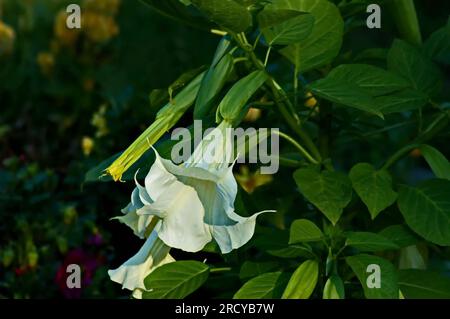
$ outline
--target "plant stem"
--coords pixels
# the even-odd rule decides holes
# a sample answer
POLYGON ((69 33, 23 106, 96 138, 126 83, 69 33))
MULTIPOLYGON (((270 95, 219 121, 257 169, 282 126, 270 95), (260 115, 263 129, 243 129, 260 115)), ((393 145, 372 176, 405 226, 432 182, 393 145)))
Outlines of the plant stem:
POLYGON ((269 50, 267 50, 264 62, 264 66, 266 67, 268 63, 269 58, 272 47, 270 45, 268 49, 269 50))
POLYGON ((314 164, 319 164, 319 162, 312 157, 297 141, 288 135, 278 130, 279 131, 273 131, 281 137, 290 142, 299 152, 302 155, 309 161, 314 164))
POLYGON ((252 45, 250 47, 245 39, 245 35, 239 34, 233 34, 233 37, 239 45, 247 54, 254 67, 265 72, 268 78, 266 82, 270 89, 271 89, 274 100, 286 122, 297 135, 301 138, 305 145, 319 163, 322 159, 320 153, 312 140, 307 133, 303 131, 300 127, 301 122, 300 119, 296 113, 294 108, 286 94, 271 75, 267 72, 264 65, 257 57, 253 51, 252 45))

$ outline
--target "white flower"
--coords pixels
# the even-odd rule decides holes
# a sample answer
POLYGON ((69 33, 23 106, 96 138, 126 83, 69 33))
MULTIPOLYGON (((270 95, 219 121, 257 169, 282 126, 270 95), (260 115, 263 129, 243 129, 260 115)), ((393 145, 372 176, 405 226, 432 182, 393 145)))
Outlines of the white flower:
POLYGON ((131 290, 140 289, 145 290, 144 280, 153 270, 162 265, 175 261, 169 254, 170 247, 166 245, 158 238, 158 234, 156 232, 152 232, 136 255, 132 257, 118 268, 114 270, 109 270, 108 273, 111 279, 115 282, 122 284, 122 288, 131 290))
MULTIPOLYGON (((239 216, 234 210, 234 203, 237 193, 237 184, 232 172, 232 146, 230 124, 223 122, 203 139, 190 158, 183 164, 178 166, 160 157, 155 149, 156 159, 145 179, 145 185, 141 186, 136 180, 136 187, 131 196, 131 203, 122 211, 125 215, 117 218, 131 228, 137 236, 144 239, 146 230, 155 225, 151 238, 159 237, 166 246, 190 252, 198 252, 214 238, 223 253, 228 253, 248 242, 253 237, 257 215, 267 211, 260 212, 248 218, 239 216)), ((147 239, 146 244, 137 254, 118 269, 109 273, 113 280, 122 283, 124 288, 131 289, 139 288, 144 289, 143 281, 153 268, 167 261, 163 258, 157 263, 155 258, 153 244, 156 239, 147 239), (137 272, 134 276, 131 271, 137 272)))

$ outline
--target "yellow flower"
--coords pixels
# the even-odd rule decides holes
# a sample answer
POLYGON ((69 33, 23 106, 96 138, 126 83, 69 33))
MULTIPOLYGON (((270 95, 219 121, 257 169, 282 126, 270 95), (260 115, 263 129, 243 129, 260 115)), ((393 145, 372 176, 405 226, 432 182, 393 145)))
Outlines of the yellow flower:
POLYGON ((120 0, 84 0, 83 3, 83 8, 101 13, 112 15, 115 15, 118 11, 120 4, 120 0))
POLYGON ((15 32, 12 28, 1 21, 0 22, 0 56, 4 55, 8 55, 12 53, 14 47, 15 37, 15 32))
POLYGON ((68 15, 63 9, 57 15, 55 19, 54 26, 54 35, 63 46, 73 47, 77 40, 79 35, 79 29, 73 28, 75 29, 69 29, 66 24, 66 22, 68 15))
POLYGON ((418 148, 413 149, 410 153, 410 156, 414 158, 420 158, 422 155, 422 153, 420 149, 418 148))
POLYGON ((259 170, 255 172, 251 173, 246 165, 241 165, 239 174, 235 174, 235 177, 240 186, 249 194, 253 193, 255 189, 269 183, 273 180, 272 175, 261 174, 259 170))
POLYGON ((95 143, 93 139, 85 136, 85 137, 82 138, 82 149, 85 156, 89 156, 91 153, 94 147, 95 143))
POLYGON ((108 41, 119 33, 119 28, 117 24, 112 16, 106 15, 93 11, 85 11, 82 16, 82 28, 85 33, 87 38, 92 42, 97 43, 102 43, 108 41))
POLYGON ((306 98, 304 105, 309 108, 312 108, 316 106, 317 105, 317 101, 314 96, 313 96, 311 92, 307 92, 305 96, 306 98))
POLYGON ((55 63, 53 54, 49 52, 40 52, 37 56, 37 62, 40 68, 42 73, 45 75, 49 75, 52 73, 54 66, 55 63))

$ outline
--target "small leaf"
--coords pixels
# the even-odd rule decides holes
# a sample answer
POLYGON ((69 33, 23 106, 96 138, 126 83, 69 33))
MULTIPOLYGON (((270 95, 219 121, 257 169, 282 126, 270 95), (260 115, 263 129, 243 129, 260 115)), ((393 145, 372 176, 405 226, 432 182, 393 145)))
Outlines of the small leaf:
POLYGON ((392 249, 400 249, 397 245, 391 241, 378 234, 367 232, 347 232, 346 235, 347 239, 345 244, 355 248, 362 252, 373 252, 392 249))
POLYGON ((300 219, 294 221, 291 226, 290 231, 290 235, 289 244, 294 244, 303 242, 316 241, 320 241, 324 236, 321 230, 312 222, 308 220, 304 219, 300 219))
POLYGON ((339 276, 335 275, 334 275, 327 279, 323 292, 323 299, 345 299, 345 293, 344 284, 342 280, 339 276))
POLYGON ((151 290, 143 293, 143 299, 182 299, 184 298, 196 290, 207 280, 209 273, 209 267, 201 262, 193 261, 177 261, 159 267, 147 276, 144 282, 147 290, 151 290))
POLYGON ((397 193, 392 190, 392 178, 386 170, 376 171, 372 165, 365 163, 359 163, 352 168, 349 174, 353 187, 360 198, 368 208, 372 218, 373 219, 382 211, 394 203, 397 198, 397 193))
POLYGON ((326 171, 320 172, 315 169, 307 168, 295 171, 294 175, 294 179, 304 197, 313 204, 334 224, 336 224, 340 217, 344 208, 348 205, 351 200, 352 193, 352 189, 350 181, 346 175, 338 172, 326 171))
POLYGON ((404 186, 400 189, 398 204, 400 210, 406 222, 411 229, 427 240, 439 245, 450 246, 450 213, 450 181, 442 179, 436 179, 423 182, 416 187, 404 186))
POLYGON ((293 274, 290 279, 286 288, 282 296, 282 299, 308 299, 312 294, 317 283, 319 272, 319 267, 317 261, 313 260, 307 260, 301 264, 293 274))
POLYGON ((399 286, 406 299, 450 299, 450 279, 446 276, 433 272, 421 270, 414 270, 399 270, 399 286))
POLYGON ((421 152, 437 178, 445 179, 450 180, 450 163, 443 154, 433 147, 428 145, 421 145, 420 148, 421 152))
POLYGON ((232 299, 270 299, 279 298, 287 282, 287 276, 281 272, 273 272, 271 273, 267 273, 254 278, 245 283, 236 293, 232 299))
POLYGON ((386 260, 380 257, 362 254, 354 256, 348 257, 347 256, 346 261, 358 278, 364 290, 365 297, 369 299, 398 299, 399 296, 398 279, 396 271, 393 265, 386 260), (381 276, 379 277, 380 288, 374 287, 369 287, 367 282, 371 283, 369 276, 375 276, 377 275, 381 276), (374 272, 369 266, 370 265, 379 266, 379 274, 376 269, 374 272))

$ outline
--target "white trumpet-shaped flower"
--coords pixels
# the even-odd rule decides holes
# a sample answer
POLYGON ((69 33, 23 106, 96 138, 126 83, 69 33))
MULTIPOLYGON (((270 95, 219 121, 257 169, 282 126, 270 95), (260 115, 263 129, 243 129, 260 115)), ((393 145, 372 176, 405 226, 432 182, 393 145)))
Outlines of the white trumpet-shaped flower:
POLYGON ((141 249, 137 253, 118 268, 114 270, 109 270, 108 273, 111 279, 115 282, 122 284, 123 288, 135 291, 136 290, 145 290, 144 280, 153 270, 162 265, 175 261, 169 254, 170 248, 160 240, 157 233, 154 230, 147 239, 141 249))
MULTIPOLYGON (((232 143, 231 126, 224 121, 201 141, 189 159, 183 165, 175 165, 169 160, 161 158, 155 149, 156 159, 145 179, 145 185, 141 186, 136 181, 136 187, 132 194, 131 202, 122 212, 126 215, 116 218, 131 227, 135 234, 141 238, 145 237, 146 230, 155 218, 159 219, 151 235, 155 234, 169 247, 177 248, 189 252, 197 252, 214 238, 223 253, 227 253, 242 246, 253 237, 257 215, 267 211, 260 212, 248 218, 240 216, 234 212, 234 203, 237 193, 237 184, 232 172, 232 143)), ((139 274, 134 278, 141 282, 132 284, 124 282, 125 276, 116 276, 113 280, 122 283, 124 288, 132 289, 143 286, 143 278, 139 274)), ((144 256, 148 248, 144 248, 135 256, 143 263, 140 257, 144 256)), ((149 261, 149 267, 155 266, 155 262, 149 261)))

